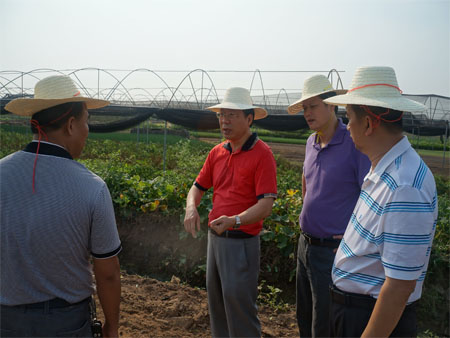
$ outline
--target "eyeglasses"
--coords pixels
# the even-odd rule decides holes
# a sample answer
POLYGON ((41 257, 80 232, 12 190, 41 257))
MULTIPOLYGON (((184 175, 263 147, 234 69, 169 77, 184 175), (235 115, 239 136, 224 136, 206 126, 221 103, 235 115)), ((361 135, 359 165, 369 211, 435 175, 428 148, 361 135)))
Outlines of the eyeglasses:
POLYGON ((237 112, 229 112, 225 113, 221 112, 217 112, 216 115, 218 119, 234 119, 238 117, 239 115, 239 113, 237 112))

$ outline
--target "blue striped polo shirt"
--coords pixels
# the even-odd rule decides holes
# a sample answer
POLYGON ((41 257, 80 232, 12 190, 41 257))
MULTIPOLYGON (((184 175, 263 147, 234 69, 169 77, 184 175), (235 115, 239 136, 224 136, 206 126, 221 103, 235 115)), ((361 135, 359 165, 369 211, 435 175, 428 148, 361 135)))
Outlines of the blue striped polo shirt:
POLYGON ((424 162, 411 146, 405 135, 399 142, 386 153, 377 165, 366 177, 358 200, 336 255, 332 271, 333 282, 339 289, 349 292, 368 295, 377 298, 386 277, 403 280, 417 280, 416 286, 408 301, 410 303, 420 298, 429 260, 437 219, 438 208, 436 187, 433 175, 424 162))

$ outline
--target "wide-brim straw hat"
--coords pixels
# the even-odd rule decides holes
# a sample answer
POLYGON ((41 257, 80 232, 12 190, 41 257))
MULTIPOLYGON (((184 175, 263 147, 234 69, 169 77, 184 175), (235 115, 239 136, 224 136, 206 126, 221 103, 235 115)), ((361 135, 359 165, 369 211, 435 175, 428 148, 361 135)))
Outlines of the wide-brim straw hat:
POLYGON ((5 107, 5 109, 17 115, 24 116, 31 116, 35 113, 45 109, 69 102, 85 102, 88 109, 97 109, 108 105, 109 101, 84 97, 80 95, 80 92, 71 78, 65 75, 57 75, 53 76, 50 76, 41 80, 35 85, 34 96, 33 98, 20 98, 10 101, 5 107))
POLYGON ((344 94, 347 90, 335 90, 330 82, 326 76, 322 75, 315 75, 305 79, 301 99, 295 102, 288 107, 288 114, 296 114, 303 110, 303 102, 308 99, 317 96, 327 93, 331 92, 335 92, 337 96, 339 94, 344 94))
POLYGON ((266 110, 260 107, 254 106, 251 98, 250 93, 247 89, 239 87, 233 87, 226 90, 222 103, 212 106, 205 108, 215 112, 220 112, 220 109, 224 108, 231 109, 241 110, 254 109, 255 114, 254 119, 256 120, 265 118, 268 114, 266 110))
POLYGON ((345 95, 340 95, 328 98, 324 102, 335 105, 344 106, 348 104, 373 106, 387 108, 404 112, 420 112, 426 110, 426 106, 418 102, 406 98, 402 96, 402 92, 399 87, 394 69, 390 67, 373 67, 359 67, 355 73, 350 87, 345 95))

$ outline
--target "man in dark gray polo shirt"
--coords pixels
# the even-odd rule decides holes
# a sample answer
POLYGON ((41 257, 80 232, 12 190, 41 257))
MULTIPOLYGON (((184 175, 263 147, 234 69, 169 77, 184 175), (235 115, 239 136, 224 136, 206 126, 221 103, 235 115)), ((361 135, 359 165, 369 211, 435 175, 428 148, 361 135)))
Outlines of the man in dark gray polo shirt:
POLYGON ((117 255, 121 248, 110 193, 104 181, 72 158, 80 157, 88 134, 88 110, 106 106, 109 102, 82 97, 71 79, 66 76, 51 76, 36 83, 34 99, 17 99, 10 102, 5 108, 18 115, 32 116, 31 125, 34 137, 24 150, 13 153, 0 160, 0 178, 2 188, 0 194, 1 220, 0 224, 1 242, 1 290, 0 294, 1 314, 1 336, 92 336, 89 306, 94 287, 90 259, 93 258, 93 270, 96 279, 97 293, 105 315, 103 336, 118 336, 120 293, 120 269, 117 255))

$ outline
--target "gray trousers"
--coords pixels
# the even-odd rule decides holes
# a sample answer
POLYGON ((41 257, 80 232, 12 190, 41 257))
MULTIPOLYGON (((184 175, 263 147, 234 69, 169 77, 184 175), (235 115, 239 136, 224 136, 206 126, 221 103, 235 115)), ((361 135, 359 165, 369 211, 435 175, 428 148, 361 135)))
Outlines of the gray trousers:
POLYGON ((7 306, 1 305, 1 337, 92 337, 90 319, 89 302, 83 302, 78 304, 61 308, 49 308, 48 305, 40 309, 31 308, 25 305, 19 306, 7 306))
POLYGON ((301 234, 298 242, 297 267, 296 290, 296 298, 297 320, 301 337, 330 337, 330 303, 329 286, 332 282, 331 275, 331 271, 335 255, 333 248, 320 246, 310 245, 301 234))
POLYGON ((257 307, 256 303, 258 279, 260 262, 260 236, 244 239, 239 239, 219 237, 208 232, 207 266, 206 279, 212 337, 261 337, 260 323, 257 314, 257 307))

